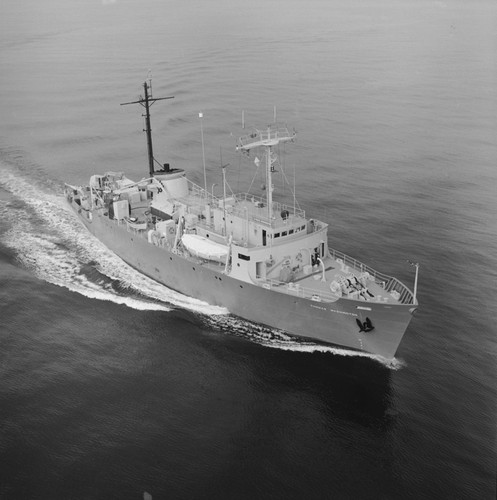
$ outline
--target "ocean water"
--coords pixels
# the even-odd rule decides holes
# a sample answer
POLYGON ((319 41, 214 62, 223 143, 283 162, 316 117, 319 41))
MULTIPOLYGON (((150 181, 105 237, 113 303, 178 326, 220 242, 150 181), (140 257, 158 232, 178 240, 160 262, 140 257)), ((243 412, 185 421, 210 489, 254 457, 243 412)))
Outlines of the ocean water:
MULTIPOLYGON (((100 0, 3 1, 0 28, 0 499, 142 499, 146 491, 154 499, 350 499, 495 499, 497 451, 496 427, 497 127, 497 9, 493 1, 337 0, 280 1, 100 0), (136 180, 147 174, 146 145, 140 107, 118 105, 136 99, 151 74, 154 96, 175 96, 151 108, 156 158, 187 170, 191 179, 203 183, 201 131, 198 115, 201 111, 208 185, 219 193, 222 163, 228 163, 228 182, 234 191, 246 189, 254 177, 253 165, 233 152, 243 116, 246 125, 264 126, 276 116, 298 131, 297 143, 284 146, 282 167, 295 182, 298 202, 309 214, 330 223, 330 245, 412 285, 414 276, 405 259, 420 262, 419 308, 392 362, 306 342, 234 318, 226 311, 178 294, 138 274, 89 235, 72 214, 63 198, 63 183, 83 184, 94 173, 120 169, 136 180)), ((276 177, 276 196, 288 197, 276 177)), ((262 181, 255 176, 254 192, 259 195, 262 181)))

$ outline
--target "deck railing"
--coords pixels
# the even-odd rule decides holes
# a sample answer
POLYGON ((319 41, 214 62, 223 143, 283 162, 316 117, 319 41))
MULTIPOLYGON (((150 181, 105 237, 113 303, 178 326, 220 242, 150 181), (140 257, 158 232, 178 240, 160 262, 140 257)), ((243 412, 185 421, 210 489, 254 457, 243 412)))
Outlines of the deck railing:
POLYGON ((187 182, 189 187, 189 193, 202 200, 204 200, 200 203, 204 203, 217 204, 219 199, 197 184, 188 179, 187 178, 187 182))
POLYGON ((295 136, 295 132, 290 133, 287 126, 282 123, 274 123, 265 129, 254 129, 250 134, 240 137, 239 136, 238 144, 240 148, 244 148, 250 145, 254 145, 253 147, 261 146, 268 142, 279 140, 285 141, 292 140, 295 136))
MULTIPOLYGON (((222 198, 217 197, 210 193, 200 186, 187 179, 190 194, 198 198, 200 203, 207 203, 222 207, 222 198)), ((254 206, 266 206, 267 202, 265 198, 253 195, 249 193, 236 193, 238 194, 233 194, 226 199, 226 208, 231 210, 236 213, 239 212, 243 216, 243 210, 238 210, 229 202, 233 199, 238 202, 248 201, 254 204, 254 206)), ((273 212, 280 214, 284 211, 287 211, 289 216, 299 217, 305 219, 305 210, 292 206, 273 201, 273 212)), ((271 221, 266 217, 262 216, 261 218, 269 225, 271 221)))
POLYGON ((264 288, 274 288, 285 293, 304 298, 308 298, 317 302, 325 301, 330 302, 338 300, 339 297, 330 292, 303 287, 299 284, 291 283, 293 282, 288 283, 273 279, 267 279, 260 284, 264 288))
POLYGON ((377 271, 376 270, 337 250, 329 248, 330 253, 334 259, 341 259, 345 265, 353 268, 362 272, 367 272, 374 278, 375 282, 389 293, 396 292, 399 302, 403 304, 414 304, 414 296, 410 289, 409 289, 397 279, 393 277, 377 271))
MULTIPOLYGON (((290 216, 300 217, 305 219, 305 210, 295 207, 277 202, 273 201, 273 212, 279 214, 283 211, 287 211, 290 216)), ((264 206, 267 204, 267 199, 247 193, 238 193, 233 196, 238 202, 247 201, 264 206)))

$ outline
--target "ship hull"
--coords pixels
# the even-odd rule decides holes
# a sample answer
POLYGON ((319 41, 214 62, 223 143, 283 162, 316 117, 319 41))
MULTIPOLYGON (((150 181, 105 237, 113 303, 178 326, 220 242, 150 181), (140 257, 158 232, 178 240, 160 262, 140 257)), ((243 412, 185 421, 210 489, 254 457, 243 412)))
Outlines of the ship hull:
POLYGON ((150 278, 186 295, 202 300, 213 305, 225 307, 232 314, 250 321, 282 330, 299 337, 378 355, 388 359, 393 358, 412 316, 412 305, 393 305, 344 299, 339 299, 334 302, 319 302, 266 288, 229 277, 222 272, 222 267, 216 270, 195 263, 164 248, 153 245, 139 235, 96 211, 91 214, 91 219, 85 216, 86 212, 73 203, 73 207, 79 214, 80 219, 91 233, 128 264, 150 278), (357 321, 364 322, 367 316, 373 322, 374 329, 368 332, 360 331, 357 321))

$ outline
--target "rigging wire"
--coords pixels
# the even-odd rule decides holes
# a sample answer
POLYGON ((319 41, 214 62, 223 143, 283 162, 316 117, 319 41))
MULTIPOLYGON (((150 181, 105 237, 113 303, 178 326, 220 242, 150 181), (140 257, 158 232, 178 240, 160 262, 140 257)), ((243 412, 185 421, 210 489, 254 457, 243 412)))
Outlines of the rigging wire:
POLYGON ((247 191, 247 193, 250 193, 250 191, 256 178, 260 168, 261 162, 258 162, 258 164, 256 163, 257 168, 250 185, 247 191))
POLYGON ((235 194, 232 189, 228 182, 226 180, 225 183, 228 188, 229 188, 229 192, 230 191, 232 196, 235 196, 235 194))

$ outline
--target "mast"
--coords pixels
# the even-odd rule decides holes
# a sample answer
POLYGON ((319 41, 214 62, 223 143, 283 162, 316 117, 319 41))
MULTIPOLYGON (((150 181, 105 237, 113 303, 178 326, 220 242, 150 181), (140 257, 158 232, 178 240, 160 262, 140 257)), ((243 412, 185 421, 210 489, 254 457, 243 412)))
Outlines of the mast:
POLYGON ((144 115, 146 128, 143 130, 146 132, 149 169, 149 174, 151 178, 154 174, 154 161, 156 161, 153 154, 153 150, 151 129, 150 110, 151 105, 160 100, 172 99, 174 96, 163 97, 159 98, 153 98, 152 93, 151 80, 143 82, 144 93, 144 97, 140 96, 139 100, 131 102, 121 103, 121 105, 139 104, 145 108, 145 113, 144 115), (150 95, 148 94, 150 89, 150 95))
MULTIPOLYGON (((272 145, 265 145, 266 171, 266 178, 267 182, 266 187, 267 202, 268 208, 268 218, 270 222, 272 219, 272 207, 273 203, 272 194, 274 190, 272 180, 272 174, 274 171, 274 164, 277 160, 276 156, 272 151, 272 145)), ((270 133, 268 126, 268 137, 270 133)))
POLYGON ((148 92, 148 86, 146 82, 144 82, 143 87, 144 87, 145 101, 145 118, 146 128, 147 144, 149 167, 149 172, 151 178, 154 172, 154 161, 152 139, 151 133, 150 112, 150 108, 148 92))
POLYGON ((227 236, 226 219, 226 175, 225 170, 227 165, 223 165, 225 166, 222 166, 223 186, 223 210, 224 230, 224 234, 225 238, 227 236))
POLYGON ((206 193, 206 199, 207 197, 207 185, 206 174, 205 153, 204 143, 203 124, 202 126, 203 118, 203 113, 199 112, 200 125, 201 133, 202 153, 203 166, 204 182, 204 189, 206 193))
POLYGON ((271 224, 273 217, 273 203, 272 194, 274 189, 272 182, 272 174, 274 171, 274 165, 277 160, 277 155, 273 152, 272 148, 280 143, 288 142, 294 140, 296 136, 295 131, 291 134, 286 126, 282 126, 277 124, 273 124, 268 126, 266 130, 260 130, 256 129, 251 134, 239 138, 237 148, 235 149, 249 152, 252 148, 263 147, 265 151, 266 165, 266 179, 267 183, 266 187, 268 211, 268 218, 271 224))

